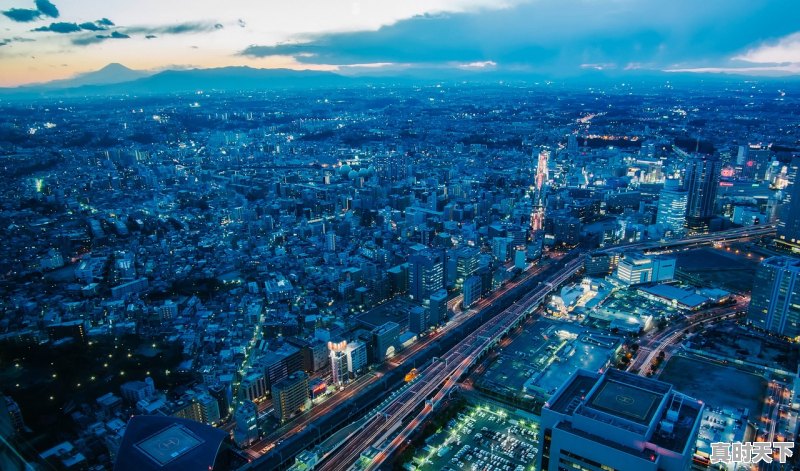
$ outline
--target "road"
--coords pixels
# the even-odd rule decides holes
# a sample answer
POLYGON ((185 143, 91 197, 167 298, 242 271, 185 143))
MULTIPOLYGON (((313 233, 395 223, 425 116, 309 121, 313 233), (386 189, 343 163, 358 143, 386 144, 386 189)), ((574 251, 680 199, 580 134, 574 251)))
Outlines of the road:
POLYGON ((736 305, 725 306, 691 314, 676 322, 661 331, 649 333, 642 338, 636 359, 628 366, 627 371, 636 372, 641 376, 645 376, 650 366, 662 351, 666 355, 662 364, 666 363, 666 361, 680 343, 682 338, 685 333, 696 326, 706 322, 714 322, 735 317, 742 311, 746 311, 750 298, 740 296, 736 305))
POLYGON ((689 248, 695 246, 700 246, 714 244, 724 244, 727 242, 739 241, 762 237, 775 234, 775 224, 770 225, 752 226, 721 231, 708 234, 696 235, 681 239, 661 241, 641 242, 615 246, 606 248, 596 251, 598 253, 610 253, 631 250, 636 250, 645 251, 659 249, 669 249, 674 247, 689 248))
POLYGON ((400 352, 384 364, 373 375, 359 378, 331 397, 277 430, 252 444, 247 450, 249 455, 254 458, 262 455, 269 451, 284 437, 299 433, 316 420, 336 409, 360 394, 368 387, 377 381, 387 372, 401 366, 411 366, 406 364, 409 359, 428 348, 453 329, 457 329, 466 321, 479 314, 487 307, 502 300, 517 288, 543 272, 548 267, 539 265, 531 267, 518 278, 509 282, 486 297, 478 300, 472 308, 456 315, 441 328, 400 352))
POLYGON ((479 358, 507 332, 540 305, 551 292, 582 268, 583 257, 569 262, 545 283, 541 284, 510 307, 491 319, 459 342, 438 361, 434 362, 420 372, 418 382, 383 405, 374 418, 365 424, 362 429, 343 441, 343 445, 329 454, 317 469, 325 471, 335 471, 346 470, 358 459, 362 452, 370 447, 383 445, 398 430, 409 415, 422 406, 422 410, 375 456, 370 464, 371 470, 378 466, 417 428, 456 385, 458 381, 479 358))

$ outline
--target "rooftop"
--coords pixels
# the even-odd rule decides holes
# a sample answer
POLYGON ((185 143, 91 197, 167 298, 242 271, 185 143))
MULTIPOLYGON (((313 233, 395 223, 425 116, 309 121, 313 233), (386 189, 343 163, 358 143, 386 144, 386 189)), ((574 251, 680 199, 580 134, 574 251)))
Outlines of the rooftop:
POLYGON ((599 387, 588 403, 592 408, 643 424, 649 424, 665 394, 651 391, 615 380, 605 379, 599 387))
POLYGON ((168 463, 185 454, 204 443, 204 441, 186 428, 180 425, 175 424, 152 435, 136 444, 136 448, 162 467, 168 463))
POLYGON ((213 469, 221 445, 228 434, 219 429, 190 420, 164 416, 145 416, 141 415, 132 417, 127 426, 114 467, 115 471, 167 471, 189 469, 213 469))

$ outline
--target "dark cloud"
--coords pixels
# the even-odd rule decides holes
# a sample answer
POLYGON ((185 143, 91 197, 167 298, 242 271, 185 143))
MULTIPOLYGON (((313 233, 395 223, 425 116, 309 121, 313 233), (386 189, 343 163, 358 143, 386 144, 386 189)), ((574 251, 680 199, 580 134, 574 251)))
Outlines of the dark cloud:
POLYGON ((155 35, 150 34, 145 36, 146 39, 154 39, 158 37, 155 35))
POLYGON ((222 24, 210 22, 189 22, 171 25, 151 27, 147 26, 129 27, 123 30, 127 34, 166 35, 194 34, 196 33, 211 32, 223 28, 222 24))
POLYGON ((35 0, 35 4, 37 8, 43 15, 54 18, 59 18, 59 11, 54 4, 47 0, 35 0))
POLYGON ((38 19, 43 15, 54 18, 59 17, 59 10, 48 0, 35 0, 36 9, 12 8, 2 12, 3 15, 16 22, 30 22, 38 19))
POLYGON ((33 42, 36 40, 27 38, 19 37, 11 37, 13 38, 8 38, 0 39, 0 46, 3 46, 8 45, 12 43, 19 42, 33 42))
POLYGON ((81 27, 76 23, 60 22, 56 22, 46 26, 36 28, 31 31, 42 32, 52 32, 62 34, 66 34, 73 33, 81 31, 81 27))
POLYGON ((108 35, 101 35, 85 36, 73 39, 71 44, 78 46, 86 46, 99 43, 111 39, 127 39, 131 37, 126 34, 115 31, 108 35))
POLYGON ((33 21, 37 19, 41 16, 41 11, 34 9, 29 9, 13 8, 8 10, 2 11, 3 15, 16 22, 29 22, 33 21))
POLYGON ((91 31, 101 31, 109 29, 106 26, 98 24, 97 22, 86 22, 80 24, 79 27, 84 30, 91 31))
POLYGON ((800 14, 800 3, 795 0, 776 0, 769 2, 753 2, 749 0, 682 0, 602 3, 603 14, 598 13, 599 4, 588 0, 541 0, 507 9, 415 17, 372 31, 324 34, 301 39, 298 43, 272 46, 251 46, 240 52, 246 56, 292 55, 302 62, 319 64, 402 63, 433 64, 495 61, 499 66, 549 71, 578 71, 587 64, 612 64, 621 69, 631 64, 644 63, 659 68, 681 63, 700 63, 724 60, 755 43, 784 36, 798 30, 797 19, 800 14))
POLYGON ((115 26, 115 25, 112 21, 107 18, 100 18, 102 19, 96 21, 97 24, 105 26, 115 26))
POLYGON ((76 46, 87 46, 93 44, 99 43, 107 39, 111 39, 105 35, 92 35, 88 36, 77 37, 72 39, 71 43, 76 46))

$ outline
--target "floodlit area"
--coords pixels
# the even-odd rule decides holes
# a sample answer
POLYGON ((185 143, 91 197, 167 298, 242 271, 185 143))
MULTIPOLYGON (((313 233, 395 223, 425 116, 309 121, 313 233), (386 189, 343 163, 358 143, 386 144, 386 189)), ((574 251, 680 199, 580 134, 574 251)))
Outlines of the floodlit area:
POLYGON ((526 399, 544 401, 563 384, 565 378, 579 369, 586 369, 596 371, 603 368, 614 358, 622 340, 619 336, 611 335, 585 328, 577 324, 549 319, 540 319, 524 327, 523 331, 502 351, 476 382, 476 387, 483 392, 498 396, 506 396, 508 400, 526 402, 526 399))
POLYGON ((659 318, 670 318, 680 314, 676 308, 648 298, 639 293, 637 288, 617 289, 601 303, 594 308, 587 312, 587 319, 584 324, 598 328, 630 333, 635 333, 652 328, 659 318))
POLYGON ((417 470, 451 470, 521 471, 534 469, 538 451, 539 429, 538 422, 532 420, 532 416, 522 417, 507 409, 496 406, 470 405, 460 413, 438 432, 427 439, 426 446, 417 453, 410 462, 404 463, 404 468, 410 471, 417 470))

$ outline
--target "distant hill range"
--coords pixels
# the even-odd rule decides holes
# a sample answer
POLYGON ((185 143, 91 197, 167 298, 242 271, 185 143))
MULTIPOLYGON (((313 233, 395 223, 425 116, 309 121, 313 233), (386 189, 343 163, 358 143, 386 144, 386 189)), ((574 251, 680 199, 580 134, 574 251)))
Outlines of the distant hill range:
MULTIPOLYGON (((341 87, 368 83, 389 84, 445 81, 458 82, 462 81, 492 83, 505 82, 545 82, 552 78, 543 75, 502 71, 466 71, 436 68, 413 68, 408 70, 378 73, 372 76, 352 76, 320 71, 278 69, 259 69, 244 66, 202 69, 168 70, 159 73, 134 70, 117 63, 112 63, 97 71, 81 74, 73 78, 11 88, 0 88, 0 99, 30 99, 34 98, 124 95, 156 95, 200 91, 242 91, 272 89, 341 87)), ((714 74, 668 73, 656 71, 582 71, 575 74, 554 78, 561 83, 577 86, 591 86, 616 84, 621 82, 660 83, 712 84, 741 82, 746 76, 714 74)), ((760 77, 756 80, 777 80, 797 82, 798 76, 777 78, 760 77)))
POLYGON ((31 90, 53 90, 73 88, 90 85, 106 85, 123 83, 132 81, 153 75, 152 73, 134 70, 117 63, 111 63, 101 69, 91 72, 80 74, 72 78, 59 80, 39 84, 25 85, 11 90, 26 91, 31 90))
POLYGON ((248 67, 231 67, 202 69, 168 70, 155 73, 133 70, 115 62, 97 71, 79 75, 73 78, 11 88, 0 88, 0 97, 20 96, 26 98, 52 96, 123 95, 163 94, 196 91, 222 90, 226 91, 305 87, 340 86, 352 83, 355 79, 334 73, 313 71, 300 71, 285 69, 259 69, 248 67))

